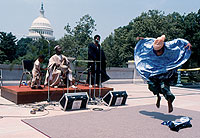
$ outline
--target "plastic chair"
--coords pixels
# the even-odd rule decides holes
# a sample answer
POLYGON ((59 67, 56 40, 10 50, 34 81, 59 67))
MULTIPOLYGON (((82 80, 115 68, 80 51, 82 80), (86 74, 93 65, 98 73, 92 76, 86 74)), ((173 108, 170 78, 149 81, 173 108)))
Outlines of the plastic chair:
POLYGON ((26 84, 27 82, 28 76, 31 78, 29 79, 31 83, 32 77, 32 73, 33 65, 33 61, 31 60, 22 60, 22 63, 23 71, 19 86, 20 88, 22 84, 22 81, 25 74, 26 76, 26 84))

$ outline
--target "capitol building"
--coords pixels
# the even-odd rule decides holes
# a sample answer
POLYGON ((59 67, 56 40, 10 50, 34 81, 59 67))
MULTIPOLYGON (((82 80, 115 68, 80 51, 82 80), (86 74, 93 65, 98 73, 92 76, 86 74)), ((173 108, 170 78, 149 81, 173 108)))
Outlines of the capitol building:
POLYGON ((27 37, 34 39, 32 40, 38 40, 42 35, 45 39, 50 40, 55 40, 55 37, 53 35, 53 30, 49 21, 44 15, 44 11, 43 4, 41 4, 40 15, 40 16, 35 19, 32 23, 31 27, 29 29, 29 33, 27 37))

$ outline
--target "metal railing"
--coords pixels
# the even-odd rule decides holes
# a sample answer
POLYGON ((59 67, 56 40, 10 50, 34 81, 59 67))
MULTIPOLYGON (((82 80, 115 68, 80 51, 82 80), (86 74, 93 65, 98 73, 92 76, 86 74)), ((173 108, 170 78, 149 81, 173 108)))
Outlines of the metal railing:
POLYGON ((177 71, 178 75, 177 82, 176 86, 183 86, 181 82, 181 71, 200 71, 200 68, 193 68, 191 69, 178 69, 177 71))

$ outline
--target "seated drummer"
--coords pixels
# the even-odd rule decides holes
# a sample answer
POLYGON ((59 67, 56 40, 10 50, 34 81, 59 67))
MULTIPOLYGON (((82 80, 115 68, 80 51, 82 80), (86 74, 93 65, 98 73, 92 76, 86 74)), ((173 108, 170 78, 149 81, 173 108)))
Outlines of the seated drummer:
POLYGON ((45 85, 48 85, 48 80, 49 82, 49 86, 61 86, 66 85, 67 87, 67 82, 70 82, 72 81, 72 70, 70 68, 70 63, 66 56, 65 57, 62 53, 62 49, 61 46, 58 45, 54 47, 56 54, 55 54, 49 59, 48 70, 46 74, 45 85), (67 80, 68 78, 68 81, 67 80))

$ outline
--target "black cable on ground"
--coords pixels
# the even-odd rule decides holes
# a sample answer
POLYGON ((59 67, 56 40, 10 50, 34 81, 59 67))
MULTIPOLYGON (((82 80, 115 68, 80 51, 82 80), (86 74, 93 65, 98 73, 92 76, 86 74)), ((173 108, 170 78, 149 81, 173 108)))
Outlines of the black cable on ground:
POLYGON ((19 116, 21 115, 17 116, 5 116, 7 115, 3 116, 1 114, 0 118, 9 118, 7 117, 14 118, 26 118, 39 117, 45 116, 49 114, 49 111, 47 110, 46 109, 44 110, 48 112, 47 113, 42 115, 30 116, 19 116))
POLYGON ((91 110, 98 111, 103 111, 103 108, 94 108, 91 110))

